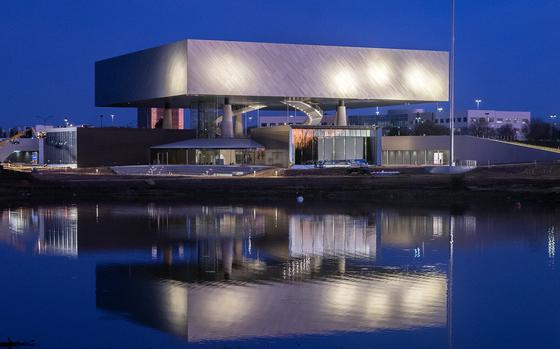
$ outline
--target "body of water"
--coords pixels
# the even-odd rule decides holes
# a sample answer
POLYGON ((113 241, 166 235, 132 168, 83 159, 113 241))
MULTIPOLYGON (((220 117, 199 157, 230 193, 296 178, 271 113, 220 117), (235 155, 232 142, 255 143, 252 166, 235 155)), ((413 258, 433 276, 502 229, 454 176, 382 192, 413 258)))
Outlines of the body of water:
POLYGON ((373 206, 358 203, 323 206, 307 204, 286 207, 243 205, 236 206, 89 204, 19 207, 0 210, 0 340, 34 340, 43 348, 183 348, 187 347, 240 348, 560 348, 560 272, 559 247, 560 211, 548 208, 517 208, 453 210, 441 209, 373 206))

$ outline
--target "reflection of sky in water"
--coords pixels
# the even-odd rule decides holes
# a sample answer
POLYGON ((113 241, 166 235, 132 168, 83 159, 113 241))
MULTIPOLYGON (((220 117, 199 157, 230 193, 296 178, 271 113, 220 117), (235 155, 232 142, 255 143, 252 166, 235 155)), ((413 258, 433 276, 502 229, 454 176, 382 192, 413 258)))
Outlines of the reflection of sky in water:
MULTIPOLYGON (((468 332, 483 335, 485 326, 492 322, 484 310, 488 307, 497 307, 510 325, 523 319, 514 306, 506 309, 497 305, 504 302, 518 303, 493 287, 517 281, 511 294, 527 296, 529 282, 507 268, 496 268, 508 260, 517 270, 530 272, 532 283, 546 283, 548 295, 560 290, 558 272, 555 266, 557 216, 546 211, 496 212, 474 211, 452 216, 444 210, 372 208, 355 213, 330 208, 320 209, 299 206, 297 211, 274 207, 77 205, 3 210, 0 217, 0 262, 4 261, 0 276, 15 281, 0 293, 11 298, 11 302, 0 306, 1 311, 17 310, 42 320, 46 329, 32 338, 52 344, 49 330, 61 325, 73 328, 70 344, 97 347, 83 338, 91 329, 103 333, 90 341, 99 344, 101 340, 127 331, 136 335, 118 340, 121 345, 129 346, 133 343, 179 346, 185 340, 192 344, 259 346, 281 347, 299 345, 315 347, 328 344, 352 347, 394 344, 421 347, 440 347, 460 337, 459 347, 468 347, 468 332), (453 234, 454 262, 450 263, 449 243, 450 230, 453 234), (68 312, 80 317, 82 325, 68 321, 68 312), (19 269, 28 271, 29 279, 16 276, 19 269), (425 338, 417 343, 413 338, 425 338)), ((15 334, 28 335, 32 322, 16 315, 13 321, 0 323, 15 334)), ((554 312, 545 312, 548 324, 560 324, 560 317, 554 312)), ((533 322, 514 335, 531 333, 533 322)), ((558 336, 547 334, 550 339, 547 343, 556 343, 558 336)), ((548 304, 558 310, 558 303, 551 298, 548 304)), ((521 337, 511 347, 525 342, 521 337)))

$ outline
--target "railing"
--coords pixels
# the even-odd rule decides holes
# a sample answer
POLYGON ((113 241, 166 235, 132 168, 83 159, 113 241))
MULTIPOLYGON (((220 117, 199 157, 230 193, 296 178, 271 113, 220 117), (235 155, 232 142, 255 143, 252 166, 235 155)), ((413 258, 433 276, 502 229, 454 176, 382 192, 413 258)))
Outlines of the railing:
POLYGON ((308 118, 306 124, 313 125, 319 125, 322 119, 323 115, 323 111, 318 106, 313 103, 295 100, 286 100, 281 103, 283 103, 296 109, 306 114, 308 118))
POLYGON ((457 166, 466 167, 477 167, 477 160, 459 160, 455 162, 457 166))
MULTIPOLYGON (((253 105, 250 105, 233 111, 233 116, 234 118, 245 113, 247 113, 253 111, 259 110, 266 107, 266 105, 262 104, 257 104, 253 105)), ((220 125, 223 119, 223 115, 220 115, 215 119, 214 124, 216 128, 216 135, 221 136, 221 129, 220 125)))

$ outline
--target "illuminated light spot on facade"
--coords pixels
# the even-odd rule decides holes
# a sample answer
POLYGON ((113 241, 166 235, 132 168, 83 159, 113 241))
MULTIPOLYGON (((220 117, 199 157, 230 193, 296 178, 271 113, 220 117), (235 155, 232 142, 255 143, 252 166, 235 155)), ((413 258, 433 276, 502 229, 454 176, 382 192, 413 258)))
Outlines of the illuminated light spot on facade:
POLYGON ((344 97, 352 95, 356 91, 358 90, 358 81, 355 75, 355 72, 351 69, 343 68, 338 71, 334 76, 334 82, 333 80, 335 90, 339 93, 344 97))
POLYGON ((384 61, 375 62, 371 63, 368 69, 368 72, 370 80, 380 87, 383 87, 390 83, 393 73, 388 63, 384 61))

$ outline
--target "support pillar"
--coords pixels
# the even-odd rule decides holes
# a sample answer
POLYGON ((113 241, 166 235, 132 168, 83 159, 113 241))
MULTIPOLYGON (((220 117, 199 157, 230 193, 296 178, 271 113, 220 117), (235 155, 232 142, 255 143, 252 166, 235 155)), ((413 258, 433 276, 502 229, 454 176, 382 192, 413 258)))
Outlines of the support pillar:
POLYGON ((343 100, 340 100, 336 110, 336 118, 335 125, 338 126, 347 126, 347 121, 346 108, 343 100))
POLYGON ((234 134, 236 138, 242 138, 244 135, 243 118, 243 114, 242 113, 235 115, 235 117, 234 134))
POLYGON ((163 254, 164 264, 167 266, 172 266, 173 260, 172 247, 170 246, 168 246, 163 249, 163 254))
POLYGON ((233 138, 234 136, 233 119, 233 113, 231 104, 229 104, 229 100, 227 98, 224 105, 221 127, 221 137, 224 138, 233 138))
POLYGON ((234 252, 234 247, 233 238, 224 238, 222 241, 222 259, 224 275, 225 278, 228 279, 230 278, 232 271, 234 252))
POLYGON ((173 127, 173 110, 170 108, 164 108, 163 115, 163 123, 162 128, 165 129, 172 129, 173 127))

